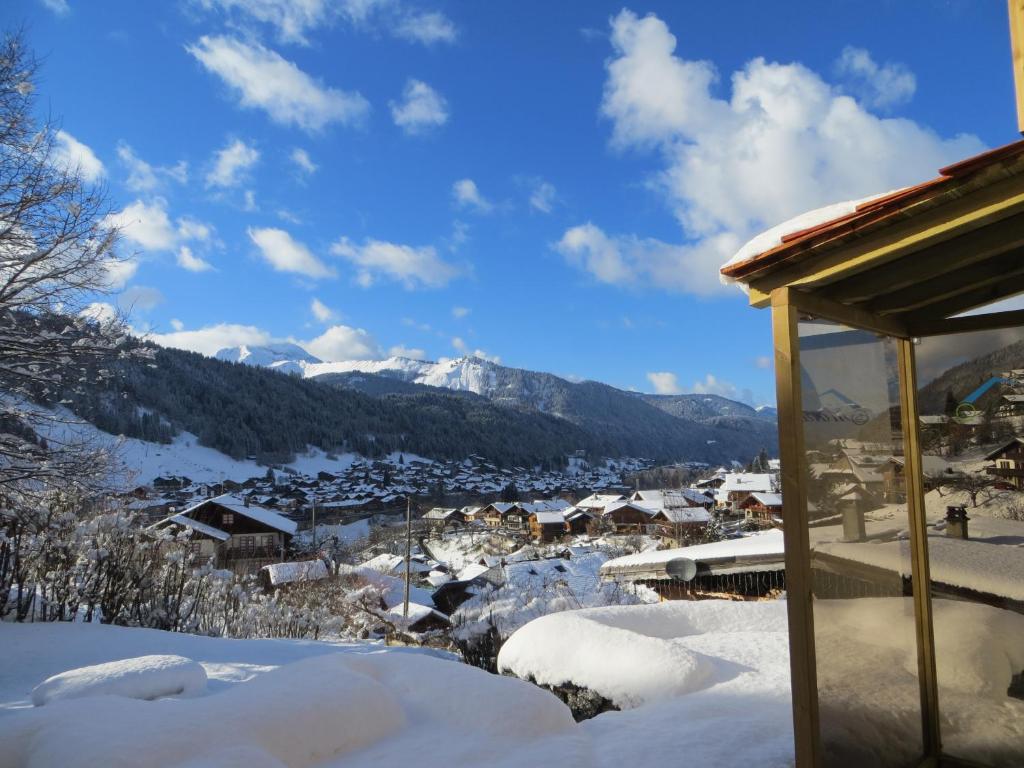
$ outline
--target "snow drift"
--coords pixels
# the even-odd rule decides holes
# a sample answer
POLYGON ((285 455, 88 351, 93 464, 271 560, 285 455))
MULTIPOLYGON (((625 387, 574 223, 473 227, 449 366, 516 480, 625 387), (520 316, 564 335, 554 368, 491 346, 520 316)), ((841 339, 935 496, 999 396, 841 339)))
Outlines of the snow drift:
POLYGON ((74 669, 49 677, 32 691, 32 701, 35 706, 42 706, 52 701, 102 695, 112 695, 135 699, 149 700, 178 695, 193 696, 205 691, 208 678, 203 667, 195 661, 176 655, 148 655, 74 669))

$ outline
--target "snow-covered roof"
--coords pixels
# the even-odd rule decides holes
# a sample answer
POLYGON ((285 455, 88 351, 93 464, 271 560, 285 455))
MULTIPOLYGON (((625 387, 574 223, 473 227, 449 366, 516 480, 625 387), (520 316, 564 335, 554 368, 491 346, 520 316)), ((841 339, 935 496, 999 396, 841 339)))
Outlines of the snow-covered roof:
MULTIPOLYGON (((414 624, 430 616, 434 616, 442 620, 447 621, 448 617, 439 611, 429 606, 413 602, 410 602, 408 608, 408 624, 414 624)), ((403 617, 404 609, 404 600, 403 603, 396 605, 388 610, 389 614, 399 617, 403 617)))
POLYGON ((756 492, 751 494, 751 497, 761 505, 767 507, 782 507, 782 495, 779 493, 770 493, 756 492))
MULTIPOLYGON (((749 240, 726 262, 722 265, 722 269, 744 262, 781 245, 787 236, 810 229, 855 212, 859 205, 894 194, 898 189, 854 200, 838 202, 802 213, 761 232, 749 240)), ((720 273, 720 279, 723 284, 734 284, 736 280, 720 273)))
POLYGON ((230 538, 230 534, 219 529, 200 522, 176 513, 154 524, 151 528, 160 527, 169 523, 174 523, 220 541, 225 541, 230 538))
POLYGON ((277 513, 262 507, 246 503, 244 499, 234 494, 223 494, 212 498, 203 500, 182 511, 181 515, 188 516, 193 512, 208 504, 215 504, 267 526, 291 535, 297 531, 297 523, 277 513))
POLYGON ((623 500, 624 496, 620 494, 597 494, 595 493, 578 502, 575 506, 583 508, 596 508, 603 507, 614 502, 623 500))
POLYGON ((565 521, 565 517, 561 511, 536 511, 531 514, 536 518, 538 524, 545 525, 562 525, 565 521))
POLYGON ((650 505, 641 502, 626 500, 621 500, 609 504, 604 507, 604 515, 610 514, 622 508, 627 507, 638 510, 651 516, 655 515, 659 510, 650 505))
POLYGON ((711 517, 710 513, 703 507, 669 507, 659 511, 670 523, 701 523, 710 521, 711 517))
POLYGON ((759 563, 782 563, 784 558, 783 533, 779 530, 774 529, 741 538, 666 550, 642 552, 610 560, 601 567, 601 577, 626 576, 652 578, 667 578, 666 566, 674 560, 688 560, 705 565, 731 562, 740 563, 747 562, 754 566, 759 563))
POLYGON ((323 560, 318 559, 308 561, 277 563, 264 566, 261 571, 266 572, 271 585, 276 586, 283 584, 306 581, 313 581, 326 578, 329 574, 327 567, 323 560))
POLYGON ((773 475, 764 473, 727 473, 723 485, 719 488, 719 493, 740 492, 744 491, 751 492, 771 492, 773 475))

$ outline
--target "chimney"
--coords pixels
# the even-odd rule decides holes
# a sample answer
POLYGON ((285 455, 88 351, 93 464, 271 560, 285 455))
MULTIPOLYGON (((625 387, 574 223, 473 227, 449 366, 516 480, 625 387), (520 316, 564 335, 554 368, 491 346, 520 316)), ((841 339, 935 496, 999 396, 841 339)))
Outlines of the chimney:
POLYGON ((946 533, 947 537, 968 540, 968 524, 969 518, 966 513, 966 506, 947 506, 946 521, 946 533))
POLYGON ((838 500, 836 506, 842 517, 843 529, 843 541, 850 542, 860 542, 866 539, 865 519, 863 497, 857 490, 853 490, 838 500))

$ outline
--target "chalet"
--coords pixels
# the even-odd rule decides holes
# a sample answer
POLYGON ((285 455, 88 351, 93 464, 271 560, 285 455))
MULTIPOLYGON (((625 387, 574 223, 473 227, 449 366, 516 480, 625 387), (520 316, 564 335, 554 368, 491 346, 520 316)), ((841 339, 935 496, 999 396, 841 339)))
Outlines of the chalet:
POLYGON ((682 545, 684 541, 700 536, 706 529, 711 520, 711 513, 703 507, 673 507, 659 509, 651 518, 652 523, 657 524, 659 535, 663 541, 678 545, 682 545))
POLYGON ((568 529, 564 514, 560 511, 542 511, 531 512, 528 517, 530 534, 533 539, 546 542, 551 541, 564 535, 568 529))
POLYGON ((781 523, 783 515, 782 495, 778 493, 766 493, 756 492, 749 495, 746 499, 739 503, 738 508, 743 511, 745 520, 751 522, 757 522, 769 524, 781 523))
POLYGON ((621 494, 603 494, 595 493, 579 501, 575 506, 579 509, 595 512, 600 515, 603 515, 606 507, 611 504, 625 500, 625 496, 621 494))
POLYGON ((433 631, 446 629, 451 626, 448 617, 432 607, 416 603, 410 602, 408 608, 408 618, 403 617, 404 605, 399 603, 388 611, 390 619, 409 632, 416 634, 421 634, 433 631))
POLYGON ((1001 401, 996 410, 995 415, 998 418, 1010 418, 1024 416, 1024 394, 1007 394, 1002 397, 1001 401))
POLYGON ((724 482, 718 489, 716 493, 716 501, 719 508, 729 510, 735 510, 738 503, 746 499, 753 492, 770 493, 775 491, 775 483, 773 475, 766 473, 728 473, 725 477, 724 482))
POLYGON ((484 522, 487 526, 496 528, 505 526, 526 529, 525 516, 517 503, 513 502, 494 502, 481 508, 476 516, 484 522))
MULTIPOLYGON (((905 461, 903 457, 895 456, 890 458, 881 471, 883 479, 882 493, 885 501, 891 503, 906 503, 906 484, 904 470, 905 461)), ((926 492, 942 485, 944 479, 952 479, 958 475, 950 463, 941 457, 928 454, 921 455, 923 475, 923 485, 926 492)))
POLYGON ((563 515, 570 534, 580 535, 586 533, 590 524, 598 516, 594 513, 585 509, 571 508, 563 515))
POLYGON ((183 476, 162 476, 153 479, 152 484, 155 491, 163 492, 181 490, 191 485, 192 481, 188 478, 183 476))
POLYGON ((192 530, 192 547, 200 559, 213 558, 215 566, 244 574, 255 572, 265 565, 283 561, 287 547, 297 528, 296 523, 271 510, 251 504, 248 500, 231 494, 224 494, 195 504, 154 524, 153 528, 177 527, 192 530))
POLYGON ((451 508, 434 507, 426 512, 422 518, 431 528, 440 529, 459 526, 465 523, 465 516, 461 509, 451 508))
POLYGON ((610 504, 605 507, 602 519, 611 523, 618 533, 644 533, 648 532, 657 510, 635 501, 622 500, 610 504))
POLYGON ((985 460, 995 462, 992 466, 986 467, 985 472, 1002 479, 1012 485, 1019 490, 1024 490, 1024 438, 1017 437, 985 456, 985 460))

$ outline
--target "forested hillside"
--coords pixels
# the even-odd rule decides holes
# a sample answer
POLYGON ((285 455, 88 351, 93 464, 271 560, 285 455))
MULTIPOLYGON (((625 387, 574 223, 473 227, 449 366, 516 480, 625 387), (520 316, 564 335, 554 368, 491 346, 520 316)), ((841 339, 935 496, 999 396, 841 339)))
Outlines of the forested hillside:
POLYGON ((562 417, 509 400, 493 402, 479 395, 390 380, 370 374, 344 374, 306 379, 240 363, 230 363, 179 350, 150 347, 150 358, 129 358, 119 364, 116 377, 84 392, 65 394, 75 412, 110 433, 166 442, 181 429, 195 433, 202 444, 234 457, 255 456, 268 461, 284 461, 311 445, 329 452, 351 451, 371 456, 398 450, 439 458, 460 458, 477 453, 503 465, 560 465, 569 454, 581 449, 593 458, 640 456, 666 461, 692 460, 716 463, 745 458, 763 447, 774 448, 774 435, 753 433, 743 426, 708 425, 673 416, 623 391, 595 382, 548 387, 546 406, 557 404, 562 417))

